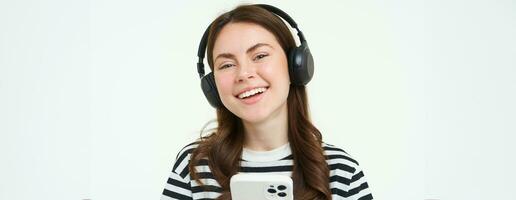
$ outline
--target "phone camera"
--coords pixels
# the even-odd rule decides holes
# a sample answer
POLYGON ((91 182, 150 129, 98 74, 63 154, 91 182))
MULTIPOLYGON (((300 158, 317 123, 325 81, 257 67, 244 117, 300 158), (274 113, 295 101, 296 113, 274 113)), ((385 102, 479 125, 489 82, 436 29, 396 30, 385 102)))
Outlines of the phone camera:
POLYGON ((277 189, 282 191, 286 189, 286 186, 282 185, 280 185, 277 187, 279 188, 277 189))

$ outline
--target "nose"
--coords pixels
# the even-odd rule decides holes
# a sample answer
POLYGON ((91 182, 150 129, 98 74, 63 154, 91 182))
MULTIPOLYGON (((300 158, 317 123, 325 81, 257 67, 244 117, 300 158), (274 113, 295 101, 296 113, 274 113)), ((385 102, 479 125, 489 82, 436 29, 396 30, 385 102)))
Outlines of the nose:
POLYGON ((246 64, 242 64, 239 68, 238 73, 237 82, 243 82, 249 79, 255 78, 256 76, 256 71, 253 65, 248 63, 246 64))

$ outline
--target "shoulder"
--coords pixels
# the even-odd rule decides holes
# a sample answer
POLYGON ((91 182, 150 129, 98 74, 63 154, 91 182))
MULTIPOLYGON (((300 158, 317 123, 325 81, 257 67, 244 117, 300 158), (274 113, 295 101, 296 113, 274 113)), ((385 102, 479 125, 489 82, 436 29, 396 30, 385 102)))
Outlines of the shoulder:
POLYGON ((343 149, 334 145, 326 143, 323 142, 322 146, 329 166, 331 171, 338 170, 343 170, 352 174, 356 173, 357 170, 359 170, 359 163, 353 156, 348 153, 343 149))
POLYGON ((342 149, 330 144, 324 143, 322 144, 330 170, 330 186, 332 193, 334 199, 350 198, 351 199, 373 199, 370 189, 361 167, 356 159, 342 149))
POLYGON ((188 172, 188 167, 192 153, 199 145, 200 141, 196 140, 196 141, 190 143, 182 147, 180 151, 177 153, 174 165, 172 169, 172 171, 184 178, 188 175, 189 171, 188 172))

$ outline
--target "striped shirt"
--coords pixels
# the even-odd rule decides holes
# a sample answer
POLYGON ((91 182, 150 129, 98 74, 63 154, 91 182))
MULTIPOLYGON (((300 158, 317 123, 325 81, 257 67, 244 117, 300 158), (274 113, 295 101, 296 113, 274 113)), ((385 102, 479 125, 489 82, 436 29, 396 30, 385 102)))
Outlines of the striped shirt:
MULTIPOLYGON (((208 165, 207 160, 202 160, 196 168, 201 180, 207 187, 200 187, 195 180, 191 179, 188 166, 192 152, 198 145, 198 143, 191 143, 183 148, 177 155, 176 160, 161 196, 161 200, 180 199, 204 200, 210 199, 214 199, 221 195, 222 189, 212 174, 208 165)), ((364 173, 361 169, 358 162, 343 150, 335 146, 329 144, 323 143, 323 147, 327 163, 330 170, 329 183, 333 200, 369 200, 373 198, 367 183, 364 173)), ((292 171, 293 159, 289 143, 271 151, 261 152, 254 151, 244 148, 242 153, 240 173, 259 173, 276 174, 292 176, 292 171)))

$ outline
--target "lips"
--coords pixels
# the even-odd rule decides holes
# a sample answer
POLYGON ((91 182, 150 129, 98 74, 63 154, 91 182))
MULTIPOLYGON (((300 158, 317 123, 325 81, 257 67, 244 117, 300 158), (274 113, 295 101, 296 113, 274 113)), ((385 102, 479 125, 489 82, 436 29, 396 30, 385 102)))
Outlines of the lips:
POLYGON ((250 96, 256 95, 258 93, 262 93, 266 91, 270 87, 266 86, 259 86, 255 87, 248 87, 243 90, 242 90, 236 95, 234 96, 237 98, 242 99, 246 98, 250 96))
POLYGON ((259 92, 244 98, 239 98, 239 101, 243 103, 244 104, 248 105, 252 105, 258 102, 267 95, 267 90, 263 91, 265 92, 259 92))

